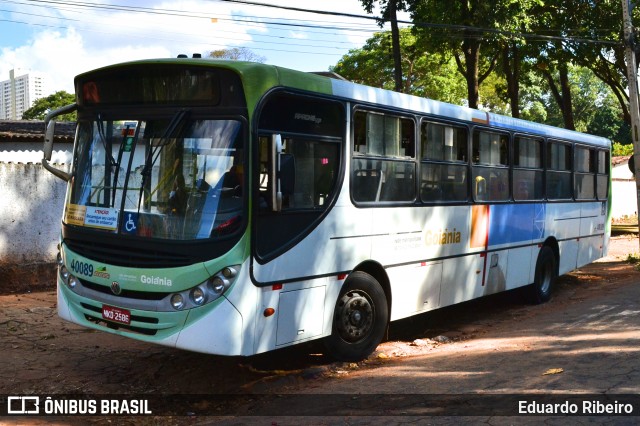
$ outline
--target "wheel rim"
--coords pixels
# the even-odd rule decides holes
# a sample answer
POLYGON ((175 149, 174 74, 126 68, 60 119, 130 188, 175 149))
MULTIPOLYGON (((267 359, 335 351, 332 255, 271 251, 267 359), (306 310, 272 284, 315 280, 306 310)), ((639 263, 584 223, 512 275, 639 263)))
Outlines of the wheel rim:
POLYGON ((361 291, 351 291, 344 294, 341 298, 337 308, 336 323, 337 332, 342 339, 350 343, 355 343, 366 338, 372 328, 375 309, 373 304, 367 294, 361 291))

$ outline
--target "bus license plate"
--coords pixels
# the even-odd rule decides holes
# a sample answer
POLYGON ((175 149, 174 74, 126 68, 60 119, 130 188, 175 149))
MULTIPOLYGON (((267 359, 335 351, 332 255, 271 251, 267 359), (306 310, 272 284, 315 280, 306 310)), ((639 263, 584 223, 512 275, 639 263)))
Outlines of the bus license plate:
POLYGON ((123 309, 106 305, 103 305, 102 310, 102 317, 106 320, 123 324, 129 325, 131 321, 131 316, 130 311, 123 309))

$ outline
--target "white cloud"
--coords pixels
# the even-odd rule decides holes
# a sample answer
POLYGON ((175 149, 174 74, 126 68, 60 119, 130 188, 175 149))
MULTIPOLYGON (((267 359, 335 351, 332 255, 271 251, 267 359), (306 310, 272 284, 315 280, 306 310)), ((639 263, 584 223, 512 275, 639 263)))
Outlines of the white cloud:
MULTIPOLYGON (((60 90, 73 91, 73 79, 77 74, 109 64, 132 60, 163 57, 174 57, 180 53, 189 54, 242 45, 267 58, 268 63, 306 70, 326 69, 350 49, 361 46, 373 31, 380 31, 375 22, 344 17, 314 14, 263 7, 251 7, 233 3, 195 0, 161 2, 153 6, 147 1, 125 3, 132 7, 138 4, 146 8, 154 8, 158 13, 140 13, 90 8, 80 9, 70 6, 52 6, 47 15, 57 15, 57 19, 38 18, 38 25, 49 25, 57 29, 35 26, 31 38, 11 47, 0 47, 0 80, 9 79, 9 69, 18 68, 44 73, 48 80, 50 92, 60 90), (276 21, 292 24, 288 26, 265 25, 264 21, 276 21), (305 28, 294 25, 304 23, 328 28, 305 28), (364 31, 345 31, 342 27, 366 29, 364 31)), ((359 0, 325 0, 321 5, 293 0, 281 0, 273 3, 292 7, 328 10, 359 15, 365 14, 359 0)), ((34 11, 24 7, 25 12, 34 11)))
POLYGON ((49 94, 62 89, 73 94, 73 79, 78 74, 96 68, 114 63, 144 58, 167 57, 170 53, 165 47, 159 46, 148 47, 125 45, 107 47, 97 50, 87 45, 79 33, 71 29, 63 33, 56 31, 44 31, 37 34, 35 38, 27 44, 14 49, 4 48, 0 53, 0 79, 4 80, 9 78, 9 71, 15 68, 42 73, 46 79, 49 94))

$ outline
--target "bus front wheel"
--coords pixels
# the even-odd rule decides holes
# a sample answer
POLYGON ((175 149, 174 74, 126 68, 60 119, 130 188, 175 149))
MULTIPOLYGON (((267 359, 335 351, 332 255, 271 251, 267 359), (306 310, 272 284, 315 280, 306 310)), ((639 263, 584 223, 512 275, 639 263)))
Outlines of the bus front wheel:
POLYGON ((389 318, 387 300, 383 290, 375 278, 364 272, 356 271, 349 276, 342 289, 335 306, 332 329, 332 333, 324 342, 329 354, 340 361, 357 361, 365 358, 372 353, 383 339, 389 318))
POLYGON ((547 302, 550 298, 553 286, 557 277, 557 260, 552 248, 548 246, 543 246, 540 251, 537 259, 535 273, 534 283, 529 286, 529 298, 532 303, 539 304, 547 302))

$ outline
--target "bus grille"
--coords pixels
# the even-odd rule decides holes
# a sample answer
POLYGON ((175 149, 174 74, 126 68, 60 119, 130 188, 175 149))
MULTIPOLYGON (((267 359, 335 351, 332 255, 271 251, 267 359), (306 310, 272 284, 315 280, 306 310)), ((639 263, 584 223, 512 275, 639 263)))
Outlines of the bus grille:
POLYGON ((187 256, 164 252, 160 250, 143 250, 121 246, 116 246, 94 241, 81 241, 67 238, 63 241, 72 251, 97 262, 120 266, 130 267, 153 268, 164 268, 186 266, 195 263, 194 259, 187 256))
POLYGON ((82 286, 91 290, 102 293, 107 294, 111 296, 127 298, 139 300, 160 300, 172 293, 165 292, 157 292, 139 291, 122 289, 120 294, 114 295, 111 290, 110 287, 93 283, 79 278, 79 280, 82 286))

